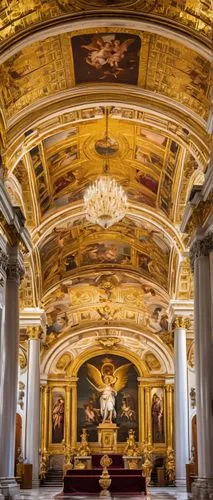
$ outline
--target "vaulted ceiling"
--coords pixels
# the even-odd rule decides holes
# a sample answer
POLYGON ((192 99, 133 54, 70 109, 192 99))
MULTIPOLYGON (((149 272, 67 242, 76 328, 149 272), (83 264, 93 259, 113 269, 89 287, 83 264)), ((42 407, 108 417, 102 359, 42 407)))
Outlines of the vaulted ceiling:
POLYGON ((59 318, 58 332, 81 323, 119 322, 134 323, 152 331, 159 331, 168 329, 166 313, 171 298, 191 299, 193 295, 189 264, 186 258, 188 236, 180 233, 180 224, 189 194, 194 184, 202 184, 209 160, 210 140, 208 133, 208 120, 210 108, 210 67, 211 63, 210 18, 210 1, 178 0, 171 2, 148 0, 60 1, 56 0, 12 1, 2 0, 0 10, 0 104, 0 133, 1 155, 6 187, 14 204, 22 207, 33 244, 32 254, 26 256, 26 273, 21 292, 22 307, 44 305, 48 315, 49 328, 59 318), (107 152, 108 171, 123 187, 128 195, 129 205, 127 216, 119 223, 106 230, 88 223, 85 217, 83 202, 83 192, 103 171, 107 152), (105 148, 106 125, 111 147, 105 148))

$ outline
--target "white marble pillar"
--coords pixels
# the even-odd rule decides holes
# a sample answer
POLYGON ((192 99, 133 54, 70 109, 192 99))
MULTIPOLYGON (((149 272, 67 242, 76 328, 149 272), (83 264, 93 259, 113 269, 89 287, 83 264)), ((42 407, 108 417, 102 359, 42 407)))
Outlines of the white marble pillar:
POLYGON ((186 341, 186 335, 187 319, 183 317, 177 317, 175 320, 175 329, 174 333, 175 337, 175 401, 175 452, 176 474, 176 486, 186 486, 186 475, 185 464, 189 462, 189 440, 188 417, 188 406, 187 383, 187 364, 186 341))
POLYGON ((39 486, 39 471, 40 467, 39 460, 40 434, 40 327, 29 327, 27 331, 29 336, 28 345, 28 370, 27 393, 26 431, 26 456, 27 462, 32 464, 33 468, 33 477, 32 484, 35 488, 39 486))
POLYGON ((0 470, 1 492, 8 498, 13 498, 18 491, 18 486, 14 478, 15 452, 15 425, 17 398, 18 366, 19 340, 19 286, 21 277, 23 273, 23 269, 18 251, 18 247, 11 247, 7 250, 9 259, 7 267, 7 275, 5 297, 5 305, 4 326, 1 341, 1 364, 0 368, 1 372, 0 399, 0 470))
MULTIPOLYGON (((4 244, 4 242, 0 240, 0 367, 3 361, 2 358, 2 337, 4 329, 5 304, 5 299, 6 279, 6 273, 7 269, 8 257, 6 249, 6 244, 4 244)), ((0 378, 1 376, 1 369, 0 371, 0 378)), ((0 379, 0 386, 1 384, 1 377, 0 379)))
POLYGON ((213 233, 210 233, 201 239, 198 235, 190 250, 191 261, 194 274, 195 301, 194 305, 195 311, 195 361, 196 383, 197 419, 198 461, 198 478, 193 487, 193 492, 194 498, 213 499, 213 380, 212 376, 213 358, 213 341, 212 306, 212 285, 211 281, 212 273, 212 258, 211 254, 213 250, 213 233))

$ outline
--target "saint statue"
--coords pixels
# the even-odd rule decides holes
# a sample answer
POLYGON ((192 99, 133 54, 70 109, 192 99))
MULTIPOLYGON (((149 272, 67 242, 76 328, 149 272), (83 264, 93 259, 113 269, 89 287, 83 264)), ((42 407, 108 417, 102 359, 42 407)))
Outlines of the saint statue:
POLYGON ((112 421, 116 419, 116 410, 115 408, 117 392, 123 389, 127 382, 128 376, 127 376, 131 363, 126 364, 119 367, 120 368, 115 369, 114 365, 111 360, 105 359, 101 368, 101 372, 96 366, 87 363, 88 376, 88 380, 91 385, 100 393, 100 411, 102 419, 102 423, 106 422, 112 423, 112 421))

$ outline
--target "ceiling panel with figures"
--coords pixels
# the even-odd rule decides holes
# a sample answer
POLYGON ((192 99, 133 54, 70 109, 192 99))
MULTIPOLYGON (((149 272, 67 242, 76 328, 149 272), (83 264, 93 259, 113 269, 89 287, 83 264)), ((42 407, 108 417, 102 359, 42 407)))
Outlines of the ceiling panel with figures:
POLYGON ((85 85, 94 84, 99 86, 125 84, 137 87, 170 98, 206 119, 208 114, 208 98, 210 86, 210 62, 196 52, 173 40, 154 34, 116 29, 112 32, 108 30, 97 30, 87 29, 87 31, 54 36, 33 43, 8 59, 1 67, 1 99, 5 117, 8 118, 30 105, 50 96, 59 95, 60 92, 67 92, 79 85, 85 85))
POLYGON ((208 58, 210 27, 210 1, 175 0, 171 2, 148 0, 104 0, 101 11, 102 23, 96 25, 94 19, 100 6, 99 0, 49 0, 8 1, 2 0, 0 14, 0 38, 4 59, 0 69, 0 144, 3 150, 2 161, 7 177, 5 185, 14 202, 22 207, 32 239, 33 249, 27 264, 26 278, 21 290, 21 307, 44 306, 47 314, 47 343, 54 342, 56 336, 82 324, 133 324, 154 334, 168 332, 168 305, 171 298, 192 299, 193 293, 189 264, 185 259, 187 235, 181 235, 179 228, 192 185, 202 184, 208 163, 210 141, 206 126, 209 117, 210 65, 208 58), (108 230, 87 221, 83 204, 84 190, 103 174, 110 175, 121 185, 128 197, 128 209, 125 217, 108 230), (136 20, 148 24, 127 24, 132 15, 136 20), (114 11, 123 19, 116 26, 114 11), (106 21, 108 14, 115 26, 106 21))

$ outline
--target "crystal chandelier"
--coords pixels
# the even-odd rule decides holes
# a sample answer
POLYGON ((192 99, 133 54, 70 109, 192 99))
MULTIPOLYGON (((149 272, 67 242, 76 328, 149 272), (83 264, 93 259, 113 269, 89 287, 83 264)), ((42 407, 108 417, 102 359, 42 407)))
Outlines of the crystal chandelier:
MULTIPOLYGON (((104 228, 108 228, 122 219, 126 214, 128 205, 127 201, 127 197, 122 187, 109 175, 103 175, 96 180, 91 186, 89 186, 84 195, 84 206, 87 220, 93 224, 97 224, 104 228)), ((108 134, 108 110, 106 107, 106 128, 104 138, 102 141, 101 148, 102 153, 105 157, 113 153, 113 155, 115 150, 111 151, 111 140, 108 134), (104 143, 105 148, 102 147, 104 143)), ((109 174, 109 166, 106 160, 103 169, 103 174, 109 174)))
POLYGON ((84 195, 84 205, 86 213, 86 217, 88 221, 94 224, 97 224, 104 228, 108 228, 122 219, 126 214, 128 206, 127 197, 122 187, 114 179, 109 176, 101 176, 90 186, 89 186, 84 195))

